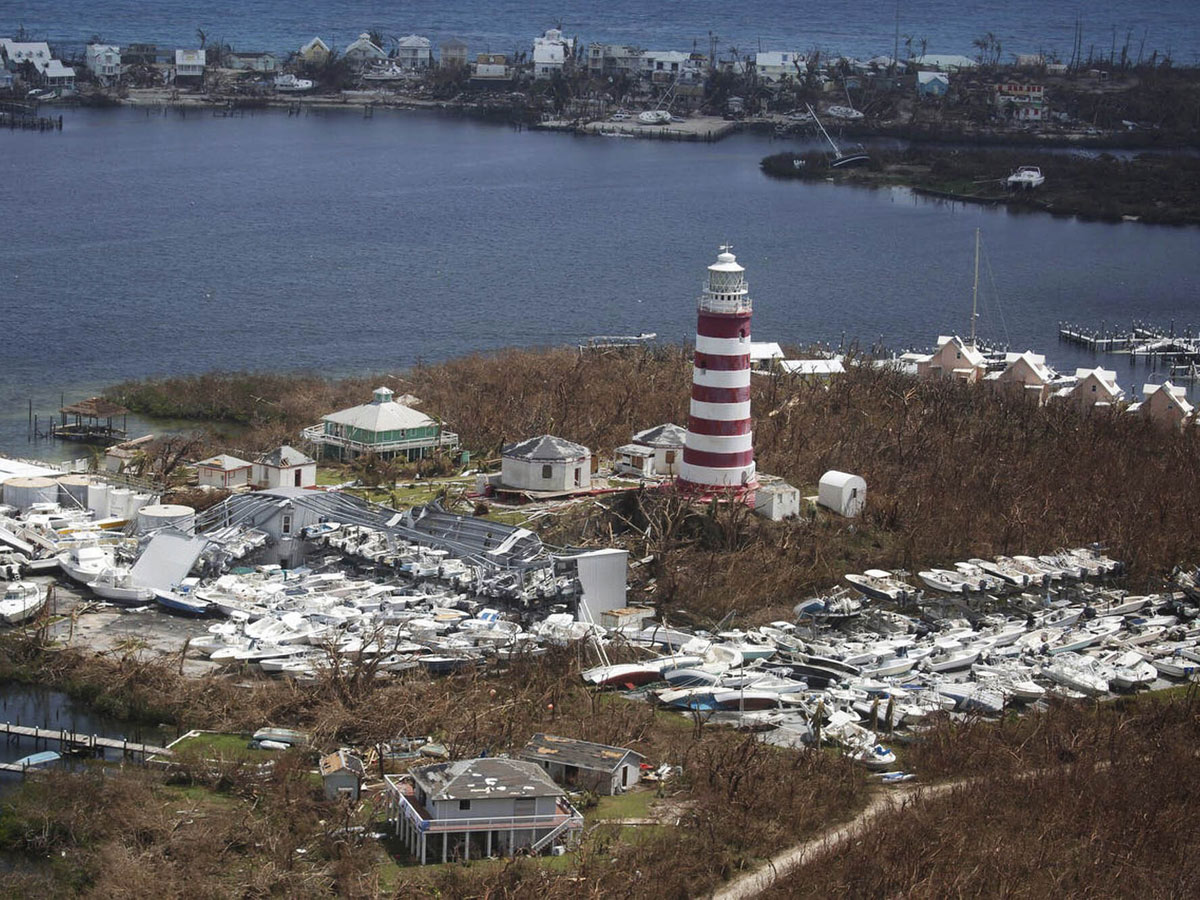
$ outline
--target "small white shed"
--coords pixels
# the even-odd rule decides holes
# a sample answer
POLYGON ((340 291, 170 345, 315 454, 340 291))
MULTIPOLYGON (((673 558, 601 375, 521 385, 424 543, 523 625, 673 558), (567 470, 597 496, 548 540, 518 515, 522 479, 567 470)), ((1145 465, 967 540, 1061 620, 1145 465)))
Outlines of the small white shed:
POLYGON ((818 504, 845 517, 856 517, 860 515, 865 504, 866 494, 866 482, 862 477, 830 469, 819 480, 818 504))
POLYGON ((760 486, 755 490, 754 512, 772 521, 777 521, 798 516, 800 511, 800 490, 780 479, 760 475, 760 486))

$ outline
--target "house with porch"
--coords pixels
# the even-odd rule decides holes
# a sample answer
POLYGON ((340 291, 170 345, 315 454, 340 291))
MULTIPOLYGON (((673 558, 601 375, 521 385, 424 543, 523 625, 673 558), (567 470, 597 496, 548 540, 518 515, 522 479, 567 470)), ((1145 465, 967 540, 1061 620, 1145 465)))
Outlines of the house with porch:
POLYGON ((321 423, 304 429, 304 440, 318 447, 324 456, 346 461, 367 453, 374 453, 383 458, 402 457, 409 461, 430 456, 441 450, 453 450, 459 446, 458 434, 443 429, 441 422, 417 410, 396 401, 393 392, 384 386, 375 389, 369 403, 325 415, 321 423))
POLYGON ((548 79, 556 72, 562 72, 570 63, 573 57, 574 39, 565 38, 560 29, 549 29, 543 35, 533 41, 532 56, 534 75, 536 79, 548 79))
POLYGON ((986 361, 984 356, 973 343, 969 345, 956 335, 938 337, 936 350, 930 355, 919 357, 916 361, 918 378, 924 380, 941 377, 950 377, 970 383, 974 383, 981 379, 986 372, 986 361))
POLYGON ((100 83, 106 85, 111 85, 119 79, 122 73, 122 61, 120 48, 115 45, 93 43, 87 45, 85 55, 87 68, 100 83))
POLYGON ((801 54, 791 51, 759 51, 755 57, 755 71, 760 79, 771 84, 777 84, 785 78, 801 81, 806 74, 807 59, 801 54))
POLYGON ((1041 122, 1047 117, 1048 111, 1046 103, 1044 86, 1040 84, 1008 82, 995 84, 992 101, 997 114, 1004 118, 1022 122, 1041 122))
POLYGON ((331 48, 319 37, 315 37, 299 49, 297 56, 300 61, 306 64, 314 66, 324 65, 329 59, 331 54, 331 48))
POLYGON ((457 859, 485 858, 495 855, 511 856, 522 850, 536 855, 556 845, 569 845, 583 829, 583 817, 567 800, 564 792, 536 762, 503 758, 482 758, 418 766, 405 775, 385 775, 388 820, 395 834, 401 837, 412 856, 422 864, 457 859))
POLYGON ((175 81, 199 81, 203 79, 206 66, 206 51, 202 49, 176 49, 175 54, 175 81))
POLYGON ((644 756, 628 749, 553 735, 539 733, 534 735, 518 755, 519 759, 529 760, 541 766, 558 785, 574 790, 589 790, 602 795, 615 795, 631 789, 638 783, 644 756))
POLYGON ((343 53, 343 57, 351 64, 357 68, 364 68, 373 63, 386 60, 388 55, 377 45, 373 42, 369 33, 364 32, 360 34, 356 40, 349 45, 343 53))
POLYGON ((407 69, 427 69, 431 67, 433 62, 432 45, 430 39, 414 34, 399 39, 396 43, 396 50, 394 60, 400 66, 407 69))
POLYGON ((250 51, 248 52, 232 52, 226 55, 226 64, 228 68, 266 73, 275 73, 278 68, 278 58, 273 54, 266 51, 250 51))

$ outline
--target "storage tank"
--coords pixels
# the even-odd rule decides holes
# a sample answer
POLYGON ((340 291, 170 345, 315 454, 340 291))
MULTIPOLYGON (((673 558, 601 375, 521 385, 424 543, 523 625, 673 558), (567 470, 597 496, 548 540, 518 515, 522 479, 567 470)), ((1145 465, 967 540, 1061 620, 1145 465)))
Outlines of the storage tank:
POLYGON ((58 503, 66 510, 82 510, 90 509, 88 502, 88 489, 92 480, 85 474, 69 474, 58 479, 58 503))
POLYGON ((39 476, 13 477, 3 484, 3 501, 21 511, 27 510, 33 505, 39 503, 57 504, 59 488, 58 482, 48 478, 39 476))
POLYGON ((195 524, 195 511, 193 507, 179 504, 152 504, 141 507, 137 512, 137 533, 142 534, 165 527, 170 526, 190 534, 194 532, 195 524))
POLYGON ((103 483, 91 483, 87 489, 87 506, 98 520, 109 517, 109 500, 110 486, 103 483))
POLYGON ((113 488, 109 494, 109 516, 115 518, 129 518, 129 504, 133 494, 132 490, 125 488, 113 488))
POLYGON ((127 518, 134 518, 142 508, 153 504, 156 498, 153 495, 139 492, 133 494, 128 503, 126 514, 127 518))

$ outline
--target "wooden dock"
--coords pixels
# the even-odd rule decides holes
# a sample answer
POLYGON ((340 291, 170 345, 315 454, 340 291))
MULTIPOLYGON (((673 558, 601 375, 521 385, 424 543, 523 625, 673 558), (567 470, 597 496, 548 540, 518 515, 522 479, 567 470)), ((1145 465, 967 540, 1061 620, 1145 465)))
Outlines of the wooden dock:
MULTIPOLYGON (((36 745, 40 742, 47 744, 57 743, 71 751, 86 750, 96 753, 106 750, 119 750, 125 755, 171 755, 172 751, 164 747, 122 739, 108 738, 95 735, 78 734, 64 730, 42 728, 11 723, 0 723, 0 733, 11 738, 24 738, 33 739, 36 745)), ((22 771, 21 767, 17 766, 3 771, 22 771)))

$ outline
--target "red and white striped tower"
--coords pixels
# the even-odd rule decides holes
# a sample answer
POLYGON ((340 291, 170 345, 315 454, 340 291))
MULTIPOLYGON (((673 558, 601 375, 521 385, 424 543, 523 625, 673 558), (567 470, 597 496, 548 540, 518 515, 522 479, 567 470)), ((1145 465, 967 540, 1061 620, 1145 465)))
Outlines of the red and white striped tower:
POLYGON ((752 502, 756 482, 750 402, 750 329, 752 306, 743 270, 728 246, 723 246, 716 262, 708 267, 708 279, 698 303, 698 321, 689 419, 678 483, 681 488, 696 494, 733 496, 752 502))

